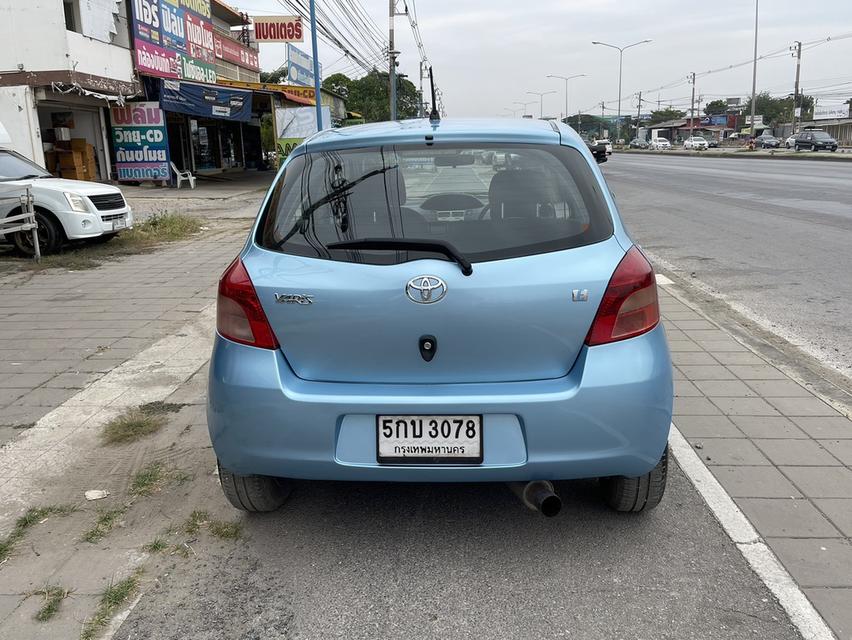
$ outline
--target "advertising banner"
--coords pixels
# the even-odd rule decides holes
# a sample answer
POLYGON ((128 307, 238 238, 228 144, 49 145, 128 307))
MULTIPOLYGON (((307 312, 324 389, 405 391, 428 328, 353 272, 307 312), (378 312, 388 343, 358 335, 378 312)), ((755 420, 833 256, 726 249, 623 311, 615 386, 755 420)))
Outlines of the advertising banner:
POLYGON ((819 105, 814 108, 813 120, 839 119, 850 118, 850 104, 841 104, 839 105, 819 105))
POLYGON ((256 16, 251 18, 254 24, 254 37, 257 42, 281 43, 286 42, 303 42, 304 38, 302 20, 300 16, 256 16))
POLYGON ((136 68, 139 72, 158 77, 180 79, 215 84, 216 80, 213 25, 211 19, 210 0, 131 0, 134 43, 134 59, 136 68))
POLYGON ((243 45, 228 38, 225 38, 214 32, 214 51, 216 58, 221 59, 251 70, 256 71, 260 71, 258 52, 251 48, 243 45))
POLYGON ((119 181, 170 180, 167 131, 164 113, 157 102, 128 102, 123 107, 115 106, 110 109, 112 137, 115 149, 116 167, 119 181))
POLYGON ((315 101, 315 90, 313 86, 309 87, 293 85, 280 85, 280 88, 284 91, 299 97, 315 101))
POLYGON ((172 80, 162 79, 161 84, 160 103, 165 110, 204 117, 211 117, 246 122, 251 119, 252 91, 202 85, 172 80))
MULTIPOLYGON (((300 145, 303 139, 317 132, 316 111, 314 107, 300 107, 296 108, 275 108, 276 129, 278 136, 277 145, 279 161, 283 162, 296 146, 300 145)), ((322 117, 324 122, 330 122, 330 111, 328 107, 322 107, 322 117)))
MULTIPOLYGON (((287 65, 287 79, 289 83, 297 85, 314 87, 313 57, 289 43, 287 45, 287 54, 288 60, 287 65)), ((320 77, 322 77, 322 65, 319 65, 320 73, 320 77)))

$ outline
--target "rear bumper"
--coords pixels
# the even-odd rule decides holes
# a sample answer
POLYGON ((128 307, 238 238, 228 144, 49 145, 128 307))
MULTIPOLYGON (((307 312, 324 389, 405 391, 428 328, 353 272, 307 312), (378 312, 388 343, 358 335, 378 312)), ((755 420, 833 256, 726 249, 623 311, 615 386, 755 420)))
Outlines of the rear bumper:
POLYGON ((530 382, 433 385, 392 385, 310 382, 295 376, 280 351, 270 351, 236 344, 217 335, 210 367, 208 403, 208 424, 213 447, 223 466, 233 472, 321 480, 430 482, 508 481, 542 479, 567 479, 617 475, 636 476, 647 472, 657 464, 668 438, 672 407, 672 370, 662 325, 637 338, 582 350, 570 374, 560 379, 530 382), (482 465, 379 465, 376 461, 376 414, 476 414, 484 414, 482 465))

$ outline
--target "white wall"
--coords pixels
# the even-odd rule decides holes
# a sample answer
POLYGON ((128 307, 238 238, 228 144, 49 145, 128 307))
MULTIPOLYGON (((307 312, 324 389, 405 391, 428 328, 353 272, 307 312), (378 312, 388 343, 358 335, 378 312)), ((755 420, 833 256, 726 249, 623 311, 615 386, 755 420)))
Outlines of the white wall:
POLYGON ((31 87, 25 86, 0 87, 0 119, 12 139, 12 149, 44 167, 44 157, 38 124, 38 116, 34 105, 31 87))
POLYGON ((66 31, 69 57, 69 68, 76 62, 76 71, 131 83, 133 79, 133 71, 132 56, 129 49, 105 43, 82 35, 75 32, 66 31))

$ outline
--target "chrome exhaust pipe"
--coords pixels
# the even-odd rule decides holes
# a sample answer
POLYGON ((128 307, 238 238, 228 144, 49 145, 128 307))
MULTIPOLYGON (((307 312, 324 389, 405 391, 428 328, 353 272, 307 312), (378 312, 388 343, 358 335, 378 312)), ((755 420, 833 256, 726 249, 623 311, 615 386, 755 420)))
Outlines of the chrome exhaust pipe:
POLYGON ((529 509, 542 513, 546 517, 554 517, 560 512, 562 504, 560 498, 555 492, 553 484, 549 481, 545 480, 538 480, 525 483, 519 482, 513 483, 509 483, 512 490, 529 509))

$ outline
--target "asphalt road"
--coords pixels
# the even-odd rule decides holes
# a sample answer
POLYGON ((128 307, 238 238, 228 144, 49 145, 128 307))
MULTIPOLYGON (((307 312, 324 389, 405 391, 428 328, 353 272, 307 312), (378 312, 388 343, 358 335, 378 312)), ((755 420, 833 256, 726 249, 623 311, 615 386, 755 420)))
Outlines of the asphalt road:
POLYGON ((663 264, 692 283, 723 297, 733 308, 849 377, 852 371, 852 163, 616 154, 602 167, 622 215, 635 239, 663 264))
POLYGON ((552 520, 526 510, 504 485, 435 485, 306 483, 298 487, 285 507, 276 513, 244 517, 245 538, 217 555, 205 555, 167 571, 132 611, 115 636, 117 640, 148 638, 183 640, 317 638, 363 639, 392 638, 575 638, 579 640, 691 640, 762 638, 785 640, 800 637, 764 585, 757 579, 681 472, 673 471, 665 500, 657 510, 637 517, 609 512, 597 499, 595 482, 561 483, 564 512, 552 520))

